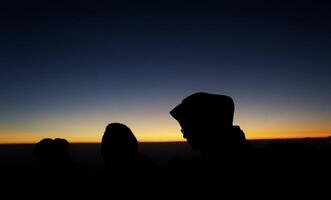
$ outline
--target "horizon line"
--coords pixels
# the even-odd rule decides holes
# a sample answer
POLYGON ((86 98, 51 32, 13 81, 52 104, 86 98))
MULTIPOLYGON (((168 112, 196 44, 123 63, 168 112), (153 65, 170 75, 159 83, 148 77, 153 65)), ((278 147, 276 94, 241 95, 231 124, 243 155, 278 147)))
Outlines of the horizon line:
MULTIPOLYGON (((246 139, 249 141, 258 141, 277 140, 298 140, 317 139, 331 139, 331 134, 330 136, 318 137, 297 137, 281 138, 283 137, 277 138, 262 138, 246 139)), ((138 141, 138 143, 186 143, 186 141, 180 140, 172 140, 166 141, 162 140, 158 141, 150 140, 151 141, 145 140, 143 141, 138 141)), ((37 142, 20 142, 14 143, 16 142, 1 143, 0 141, 0 145, 29 145, 38 143, 39 141, 37 142)), ((95 141, 87 142, 73 142, 67 141, 71 144, 101 144, 101 142, 93 142, 95 141)))

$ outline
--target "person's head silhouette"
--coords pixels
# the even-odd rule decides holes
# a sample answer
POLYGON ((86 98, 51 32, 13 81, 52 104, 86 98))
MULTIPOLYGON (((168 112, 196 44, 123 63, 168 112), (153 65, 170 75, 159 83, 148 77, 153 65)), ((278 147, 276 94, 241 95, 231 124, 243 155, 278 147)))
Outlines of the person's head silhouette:
POLYGON ((112 123, 107 126, 103 136, 101 146, 102 156, 107 166, 119 164, 116 162, 125 162, 135 158, 139 155, 138 142, 131 130, 126 125, 118 123, 112 123))
POLYGON ((191 95, 184 99, 181 103, 169 112, 179 123, 182 129, 183 136, 185 137, 193 149, 204 151, 211 148, 215 149, 215 145, 219 147, 216 148, 228 149, 245 140, 245 136, 238 126, 233 126, 234 107, 234 103, 231 97, 223 95, 212 94, 200 92, 191 95), (217 145, 221 143, 223 145, 217 145))
POLYGON ((68 153, 68 150, 69 144, 67 140, 58 138, 55 139, 45 138, 36 144, 33 150, 33 154, 35 157, 37 161, 39 167, 46 168, 51 168, 55 169, 57 168, 67 166, 70 161, 68 153))
POLYGON ((156 168, 155 164, 149 158, 144 155, 140 154, 139 149, 139 145, 137 140, 130 128, 123 124, 119 123, 112 123, 107 126, 102 139, 101 146, 101 150, 103 159, 107 170, 106 173, 114 178, 128 178, 132 181, 135 177, 142 177, 147 178, 145 176, 155 172, 156 168))

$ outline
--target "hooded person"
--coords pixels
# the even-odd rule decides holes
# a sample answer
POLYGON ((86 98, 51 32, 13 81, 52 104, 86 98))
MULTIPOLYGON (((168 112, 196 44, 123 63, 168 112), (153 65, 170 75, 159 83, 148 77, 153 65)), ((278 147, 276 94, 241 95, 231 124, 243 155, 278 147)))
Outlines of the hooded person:
POLYGON ((170 114, 179 122, 183 136, 192 147, 193 149, 201 151, 203 156, 219 156, 228 157, 237 154, 243 154, 252 148, 246 139, 244 133, 239 126, 233 126, 233 120, 235 107, 232 98, 228 96, 222 95, 199 92, 186 97, 180 104, 170 111, 170 114))

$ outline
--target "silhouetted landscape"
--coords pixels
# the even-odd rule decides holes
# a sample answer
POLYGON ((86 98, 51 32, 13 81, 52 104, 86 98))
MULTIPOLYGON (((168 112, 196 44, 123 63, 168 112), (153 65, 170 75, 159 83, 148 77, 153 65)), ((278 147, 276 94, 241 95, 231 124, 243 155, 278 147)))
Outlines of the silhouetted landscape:
MULTIPOLYGON (((141 151, 155 161, 160 168, 167 169, 168 161, 175 158, 184 159, 189 159, 199 157, 199 152, 192 150, 190 146, 185 142, 144 142, 140 144, 141 151)), ((19 170, 32 169, 35 165, 32 155, 34 144, 4 144, 0 146, 0 165, 3 168, 11 168, 19 170)), ((70 155, 74 161, 82 164, 95 171, 101 170, 104 166, 100 151, 100 144, 96 143, 71 143, 69 150, 70 155)), ((270 139, 256 140, 250 140, 253 146, 259 150, 268 145, 276 143, 278 144, 289 143, 302 144, 310 146, 325 152, 330 153, 330 161, 331 159, 331 138, 304 138, 302 139, 278 139, 274 140, 270 139)))

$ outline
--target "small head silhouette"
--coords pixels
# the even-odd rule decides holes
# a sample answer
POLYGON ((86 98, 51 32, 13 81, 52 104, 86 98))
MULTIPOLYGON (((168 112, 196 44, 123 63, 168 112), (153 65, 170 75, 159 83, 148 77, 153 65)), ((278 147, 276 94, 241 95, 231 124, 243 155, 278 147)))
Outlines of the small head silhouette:
POLYGON ((191 95, 184 99, 181 103, 169 112, 179 123, 182 129, 183 136, 194 149, 202 149, 210 144, 214 140, 218 140, 223 139, 223 141, 231 142, 237 140, 241 137, 242 139, 242 133, 234 134, 231 132, 238 132, 238 127, 234 129, 233 125, 234 107, 234 103, 231 97, 223 95, 212 94, 200 92, 191 95))
POLYGON ((111 163, 111 165, 117 164, 115 163, 121 161, 126 161, 134 158, 139 155, 138 142, 131 130, 126 125, 118 123, 112 123, 107 126, 103 136, 101 146, 102 156, 107 166, 111 163))
POLYGON ((54 168, 68 164, 69 160, 68 152, 67 152, 69 145, 69 143, 64 139, 57 138, 55 139, 45 138, 36 144, 33 150, 33 154, 35 157, 39 166, 41 167, 54 168))

